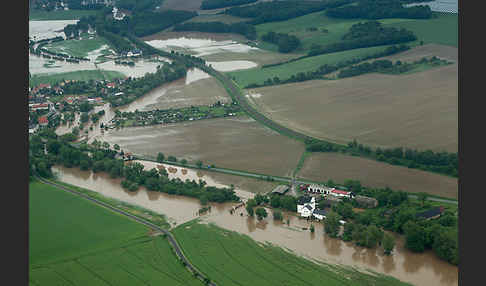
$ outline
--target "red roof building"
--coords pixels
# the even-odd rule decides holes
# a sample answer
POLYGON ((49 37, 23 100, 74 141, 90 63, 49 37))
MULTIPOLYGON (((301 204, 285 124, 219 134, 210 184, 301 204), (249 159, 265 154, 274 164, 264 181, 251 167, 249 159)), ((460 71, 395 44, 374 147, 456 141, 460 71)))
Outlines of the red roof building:
POLYGON ((109 88, 113 88, 117 85, 113 82, 109 82, 111 83, 108 83, 105 85, 109 88))
POLYGON ((334 189, 335 190, 331 190, 331 194, 335 196, 342 197, 351 197, 351 192, 347 191, 340 190, 334 189))
POLYGON ((41 126, 45 126, 49 123, 48 122, 47 116, 42 116, 38 118, 38 122, 41 126))

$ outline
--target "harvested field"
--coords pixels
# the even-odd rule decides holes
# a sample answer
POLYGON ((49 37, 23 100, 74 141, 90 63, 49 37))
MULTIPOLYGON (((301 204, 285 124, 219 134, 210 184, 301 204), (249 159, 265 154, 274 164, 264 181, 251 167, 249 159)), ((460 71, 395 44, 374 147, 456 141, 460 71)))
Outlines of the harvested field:
POLYGON ((304 149, 303 144, 281 135, 263 126, 252 119, 245 117, 238 118, 205 120, 168 125, 161 125, 146 127, 127 128, 119 131, 113 130, 107 133, 103 139, 113 144, 118 143, 124 151, 130 151, 136 154, 155 156, 160 151, 167 156, 173 155, 180 159, 184 158, 191 162, 201 160, 206 164, 213 164, 218 167, 234 169, 280 176, 289 175, 297 163, 304 149))
POLYGON ((364 158, 345 155, 337 153, 317 153, 310 155, 305 162, 303 167, 299 173, 299 177, 316 181, 326 181, 330 179, 336 182, 341 183, 348 179, 359 180, 363 186, 376 187, 389 187, 394 190, 401 190, 409 192, 425 192, 434 195, 456 199, 458 198, 458 184, 457 179, 441 175, 400 166, 396 166, 364 158))
POLYGON ((315 137, 340 143, 346 143, 355 139, 361 143, 377 147, 407 147, 440 151, 458 152, 458 64, 449 65, 411 74, 401 75, 370 74, 344 79, 327 81, 317 80, 256 89, 246 91, 260 95, 250 97, 252 103, 262 112, 276 121, 288 127, 315 137))

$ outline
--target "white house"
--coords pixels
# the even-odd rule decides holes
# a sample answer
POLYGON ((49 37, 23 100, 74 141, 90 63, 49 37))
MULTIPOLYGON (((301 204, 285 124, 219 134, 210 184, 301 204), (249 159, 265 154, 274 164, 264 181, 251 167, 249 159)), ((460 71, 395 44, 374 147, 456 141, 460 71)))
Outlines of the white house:
POLYGON ((311 216, 316 206, 315 198, 313 197, 301 197, 303 198, 299 199, 297 206, 297 212, 303 217, 307 217, 311 216))

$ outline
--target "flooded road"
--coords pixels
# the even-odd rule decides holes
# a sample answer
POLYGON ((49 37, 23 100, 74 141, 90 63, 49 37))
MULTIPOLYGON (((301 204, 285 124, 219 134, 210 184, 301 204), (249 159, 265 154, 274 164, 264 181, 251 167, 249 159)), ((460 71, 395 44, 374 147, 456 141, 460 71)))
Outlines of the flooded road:
MULTIPOLYGON (((458 285, 458 268, 438 259, 432 251, 418 254, 405 250, 403 238, 397 236, 397 245, 392 256, 385 256, 382 249, 367 249, 323 235, 323 225, 315 222, 315 234, 311 233, 307 230, 302 230, 303 227, 309 228, 310 223, 289 213, 284 213, 284 223, 274 221, 271 214, 272 210, 268 209, 269 217, 260 222, 253 218, 247 217, 246 212, 243 208, 238 209, 234 215, 229 214, 229 210, 235 203, 225 203, 223 204, 212 204, 212 211, 203 217, 203 222, 211 222, 223 228, 245 234, 258 241, 263 242, 267 241, 285 248, 305 257, 329 263, 352 266, 362 270, 368 269, 380 273, 393 276, 403 281, 418 285, 430 286, 441 285, 453 286, 458 285), (289 226, 285 223, 288 218, 289 226)), ((144 207, 166 215, 171 223, 179 224, 198 217, 196 213, 200 206, 199 201, 196 199, 155 192, 151 192, 141 188, 136 192, 124 191, 120 185, 120 179, 112 179, 106 174, 94 174, 89 171, 81 171, 75 168, 67 168, 56 166, 52 168, 61 181, 96 191, 104 195, 144 207)), ((222 187, 224 185, 209 175, 199 173, 195 170, 187 169, 183 172, 181 167, 172 166, 176 171, 168 172, 170 178, 178 177, 183 180, 188 179, 192 180, 203 179, 210 185, 222 187)), ((251 198, 253 194, 237 188, 236 193, 242 197, 251 198)), ((146 168, 157 167, 157 163, 142 161, 146 168)), ((171 166, 162 163, 167 170, 171 166)))

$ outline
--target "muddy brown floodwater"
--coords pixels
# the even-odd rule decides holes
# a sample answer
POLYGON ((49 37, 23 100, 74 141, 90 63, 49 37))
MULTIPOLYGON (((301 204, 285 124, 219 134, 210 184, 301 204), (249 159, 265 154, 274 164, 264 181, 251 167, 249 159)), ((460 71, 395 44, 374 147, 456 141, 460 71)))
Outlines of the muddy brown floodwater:
MULTIPOLYGON (((273 221, 270 209, 270 216, 260 222, 253 218, 249 218, 243 208, 238 209, 233 216, 228 212, 236 203, 213 204, 211 212, 201 217, 203 223, 214 223, 218 226, 244 234, 259 242, 267 241, 310 259, 314 259, 323 262, 348 266, 364 271, 369 270, 395 277, 403 281, 418 285, 430 286, 441 285, 453 286, 458 285, 458 268, 439 259, 433 252, 429 251, 419 254, 410 252, 404 248, 404 241, 402 237, 396 236, 396 247, 392 256, 384 256, 382 249, 367 249, 323 235, 323 225, 315 222, 315 234, 301 228, 309 228, 310 223, 289 213, 285 212, 283 221, 289 220, 289 224, 273 221)), ((201 206, 197 199, 148 191, 142 187, 136 192, 125 191, 120 185, 120 179, 112 179, 106 174, 94 174, 89 171, 82 171, 76 168, 67 168, 54 165, 53 170, 61 181, 96 191, 106 196, 114 198, 152 210, 167 216, 170 222, 179 224, 198 217, 196 213, 201 206)), ((222 187, 223 185, 208 174, 199 174, 194 170, 173 166, 177 171, 169 174, 170 178, 177 177, 183 179, 203 179, 210 185, 222 187), (182 169, 187 169, 186 175, 182 173, 182 169)), ((251 198, 253 194, 237 188, 236 192, 240 197, 251 198)), ((160 164, 143 161, 139 161, 148 169, 155 167, 160 164)), ((162 163, 166 169, 171 166, 162 163)))

